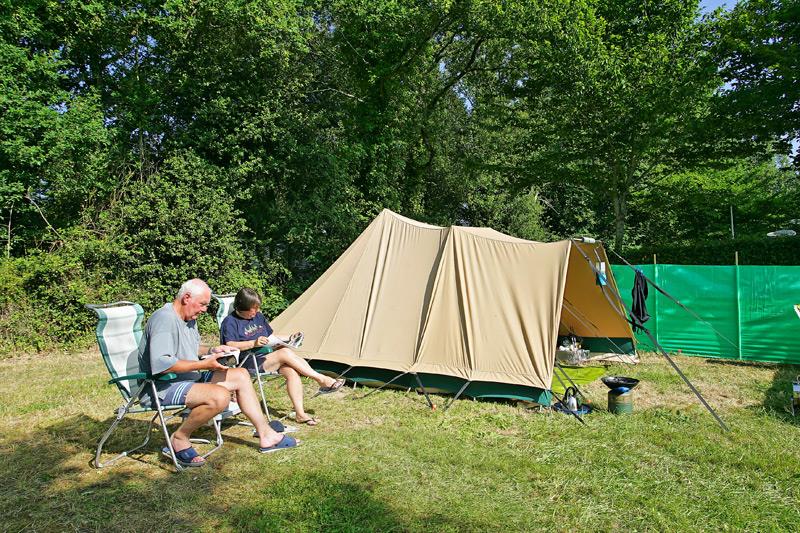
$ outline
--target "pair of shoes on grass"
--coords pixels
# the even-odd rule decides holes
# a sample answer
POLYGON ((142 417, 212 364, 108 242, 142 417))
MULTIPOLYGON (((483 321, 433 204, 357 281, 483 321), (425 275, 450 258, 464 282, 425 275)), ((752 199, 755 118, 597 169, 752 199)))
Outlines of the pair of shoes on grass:
MULTIPOLYGON (((186 468, 198 468, 206 465, 206 460, 196 461, 193 459, 200 456, 193 446, 185 449, 175 452, 175 458, 179 466, 186 468)), ((259 447, 259 453, 270 453, 287 449, 295 448, 300 445, 300 441, 288 435, 283 435, 282 439, 277 443, 268 447, 259 447)), ((171 461, 172 457, 169 447, 162 447, 162 454, 171 461)))

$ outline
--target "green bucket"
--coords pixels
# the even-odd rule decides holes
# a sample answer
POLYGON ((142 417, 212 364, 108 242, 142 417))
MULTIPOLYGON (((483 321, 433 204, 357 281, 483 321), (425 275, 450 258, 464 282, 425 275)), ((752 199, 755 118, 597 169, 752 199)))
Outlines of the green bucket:
POLYGON ((608 411, 615 414, 631 414, 633 411, 633 395, 632 391, 622 393, 614 392, 613 390, 608 392, 608 411))

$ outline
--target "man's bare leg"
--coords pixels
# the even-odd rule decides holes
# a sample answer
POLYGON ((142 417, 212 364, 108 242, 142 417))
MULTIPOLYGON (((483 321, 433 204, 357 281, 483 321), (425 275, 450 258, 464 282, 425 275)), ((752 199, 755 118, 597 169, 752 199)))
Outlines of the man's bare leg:
MULTIPOLYGON (((190 437, 193 432, 226 408, 229 402, 230 392, 221 386, 200 383, 195 383, 189 390, 186 396, 185 403, 191 410, 188 416, 172 435, 172 448, 177 452, 191 447, 190 437)), ((191 461, 201 463, 204 459, 198 456, 191 461)))
POLYGON ((211 383, 221 386, 231 392, 236 392, 238 404, 243 414, 248 418, 255 428, 259 436, 260 446, 264 448, 273 446, 281 441, 283 436, 275 431, 269 426, 263 413, 256 393, 253 387, 248 370, 241 368, 233 368, 227 370, 214 372, 211 383))

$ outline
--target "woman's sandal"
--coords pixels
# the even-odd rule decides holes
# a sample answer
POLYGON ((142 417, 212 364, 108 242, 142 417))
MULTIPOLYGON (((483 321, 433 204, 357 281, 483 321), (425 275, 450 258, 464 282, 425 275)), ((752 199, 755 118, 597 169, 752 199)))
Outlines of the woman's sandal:
POLYGON ((346 380, 343 378, 334 381, 332 385, 328 387, 320 387, 317 394, 328 394, 336 391, 342 388, 346 380))
POLYGON ((306 419, 296 419, 295 417, 295 422, 299 424, 303 424, 309 426, 313 426, 311 427, 318 425, 318 421, 313 417, 310 417, 306 419))

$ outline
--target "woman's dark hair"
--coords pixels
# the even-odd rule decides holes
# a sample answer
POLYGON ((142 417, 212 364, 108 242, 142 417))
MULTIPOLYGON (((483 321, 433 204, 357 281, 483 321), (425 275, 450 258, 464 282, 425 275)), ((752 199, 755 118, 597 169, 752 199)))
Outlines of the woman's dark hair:
POLYGON ((236 295, 233 304, 234 310, 242 312, 248 311, 256 306, 261 306, 261 299, 258 293, 253 289, 245 287, 240 289, 236 295))

